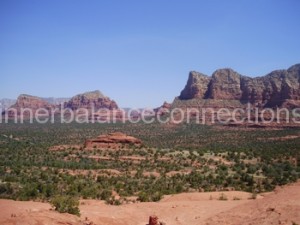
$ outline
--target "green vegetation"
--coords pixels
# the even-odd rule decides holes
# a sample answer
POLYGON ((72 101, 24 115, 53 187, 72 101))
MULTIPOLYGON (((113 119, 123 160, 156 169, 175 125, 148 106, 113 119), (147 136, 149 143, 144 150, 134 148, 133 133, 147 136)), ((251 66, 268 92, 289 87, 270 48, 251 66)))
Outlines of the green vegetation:
POLYGON ((276 130, 272 130, 225 128, 221 126, 209 126, 193 124, 172 125, 154 124, 39 124, 10 124, 0 124, 0 198, 6 198, 26 200, 51 201, 58 211, 78 214, 73 199, 100 199, 115 205, 121 204, 127 197, 136 196, 141 201, 159 201, 162 195, 193 191, 215 191, 240 190, 255 193, 273 190, 276 185, 283 185, 295 181, 299 178, 300 166, 299 150, 300 144, 300 138, 289 139, 285 140, 279 137, 298 136, 300 128, 276 130), (83 144, 85 140, 103 134, 117 131, 123 132, 141 139, 145 145, 141 147, 130 146, 130 149, 105 150, 93 149, 86 152, 80 148, 71 147, 57 151, 49 151, 50 147, 57 145, 68 145, 83 144), (118 194, 121 198, 115 198, 113 192, 118 194))
POLYGON ((73 197, 67 196, 57 196, 53 198, 50 203, 55 207, 55 210, 61 213, 68 213, 80 216, 79 205, 79 200, 73 197))

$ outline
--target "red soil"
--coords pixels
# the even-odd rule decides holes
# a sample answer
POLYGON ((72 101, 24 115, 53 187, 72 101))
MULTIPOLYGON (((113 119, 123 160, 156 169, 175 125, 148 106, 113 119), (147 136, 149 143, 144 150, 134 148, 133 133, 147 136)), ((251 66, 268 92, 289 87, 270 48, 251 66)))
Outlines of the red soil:
POLYGON ((218 192, 210 193, 187 193, 171 196, 165 196, 159 203, 139 203, 116 206, 106 205, 103 201, 91 200, 86 200, 82 201, 80 206, 81 218, 67 214, 60 214, 52 210, 48 203, 26 202, 22 202, 7 200, 0 200, 0 224, 6 225, 13 224, 28 224, 32 225, 47 224, 51 225, 58 224, 62 225, 67 224, 77 225, 82 224, 88 224, 90 220, 96 225, 146 225, 149 219, 149 216, 154 215, 158 216, 159 220, 164 222, 168 225, 212 225, 221 224, 232 225, 249 224, 253 225, 270 224, 300 224, 300 182, 279 188, 274 192, 259 197, 255 200, 249 200, 250 194, 243 192, 222 192, 227 196, 228 201, 220 201, 219 198, 222 193, 218 192))

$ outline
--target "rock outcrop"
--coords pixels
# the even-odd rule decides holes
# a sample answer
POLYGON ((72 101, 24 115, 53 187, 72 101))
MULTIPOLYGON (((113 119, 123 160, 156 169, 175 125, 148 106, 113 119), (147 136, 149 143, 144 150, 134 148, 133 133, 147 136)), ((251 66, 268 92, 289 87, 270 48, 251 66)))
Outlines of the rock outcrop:
POLYGON ((154 215, 149 217, 149 221, 148 225, 167 225, 163 222, 159 221, 158 217, 154 215))
POLYGON ((81 94, 79 94, 70 99, 69 101, 65 103, 64 107, 69 109, 76 110, 81 108, 90 109, 94 108, 95 110, 102 109, 110 109, 108 110, 118 109, 118 104, 117 106, 116 102, 105 96, 99 91, 98 90, 96 91, 88 92, 81 94))
POLYGON ((205 94, 206 95, 211 78, 204 74, 193 71, 191 72, 190 72, 188 80, 186 85, 183 91, 181 92, 180 99, 184 100, 188 99, 197 98, 206 98, 205 94))
POLYGON ((147 225, 160 225, 159 220, 158 222, 158 217, 156 216, 150 216, 149 219, 149 224, 147 225))
POLYGON ((43 109, 49 111, 55 107, 46 101, 38 97, 24 94, 23 94, 18 97, 18 98, 15 104, 12 105, 9 109, 2 113, 4 114, 8 114, 9 117, 20 116, 26 117, 30 116, 31 112, 33 117, 38 109, 43 109))
POLYGON ((154 112, 158 115, 163 115, 167 114, 170 110, 172 106, 172 104, 165 102, 164 101, 163 105, 155 109, 154 108, 154 112))
MULTIPOLYGON (((94 109, 96 113, 100 109, 107 109, 112 111, 114 109, 118 109, 116 102, 105 96, 99 91, 94 91, 92 92, 88 92, 81 94, 77 95, 70 99, 64 98, 42 98, 34 96, 24 94, 20 95, 15 103, 9 108, 2 112, 2 115, 8 115, 8 117, 14 117, 15 115, 19 116, 21 115, 26 118, 30 115, 29 110, 31 110, 33 117, 38 109, 43 109, 43 112, 48 111, 49 113, 49 117, 52 113, 59 114, 62 109, 69 109, 74 110, 81 109, 94 109), (23 109, 24 113, 21 113, 23 109)), ((122 118, 119 114, 121 113, 116 112, 116 115, 112 115, 114 116, 122 118)), ((94 113, 90 116, 94 117, 94 113)), ((109 117, 106 114, 105 117, 109 117)))
POLYGON ((86 140, 85 145, 85 149, 91 149, 95 148, 100 149, 114 149, 131 146, 141 146, 142 144, 141 140, 138 139, 134 137, 126 135, 126 134, 119 132, 114 132, 116 133, 112 133, 105 135, 101 135, 94 139, 90 139, 86 140))
POLYGON ((300 106, 300 63, 291 67, 287 70, 276 70, 265 76, 254 78, 244 76, 231 69, 220 69, 214 72, 211 77, 197 72, 190 72, 187 84, 181 93, 178 99, 183 100, 199 99, 208 100, 214 100, 239 101, 242 103, 250 103, 257 106, 264 107, 282 107, 286 106, 291 108, 300 106))

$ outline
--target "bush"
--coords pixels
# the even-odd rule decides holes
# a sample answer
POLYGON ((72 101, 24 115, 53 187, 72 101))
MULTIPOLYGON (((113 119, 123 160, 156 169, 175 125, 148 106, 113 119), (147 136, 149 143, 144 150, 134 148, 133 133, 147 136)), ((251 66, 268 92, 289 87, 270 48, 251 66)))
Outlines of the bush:
POLYGON ((66 213, 73 214, 79 216, 80 216, 79 204, 79 200, 77 198, 70 196, 55 196, 50 202, 53 207, 55 207, 55 210, 61 213, 66 213))
POLYGON ((227 201, 228 200, 227 196, 223 193, 222 193, 219 198, 220 201, 227 201))
POLYGON ((150 196, 145 192, 140 192, 138 196, 138 200, 142 202, 149 202, 150 200, 150 196))
POLYGON ((158 192, 155 192, 151 197, 151 199, 153 202, 157 202, 161 200, 162 196, 163 196, 162 193, 158 192))
POLYGON ((163 195, 162 193, 157 191, 157 192, 154 193, 140 192, 138 196, 138 200, 142 202, 156 202, 160 201, 163 195))
POLYGON ((11 184, 9 183, 0 183, 0 195, 6 193, 12 193, 12 191, 11 184))
POLYGON ((109 190, 103 190, 100 195, 101 200, 103 200, 107 201, 111 198, 112 194, 113 193, 109 190))

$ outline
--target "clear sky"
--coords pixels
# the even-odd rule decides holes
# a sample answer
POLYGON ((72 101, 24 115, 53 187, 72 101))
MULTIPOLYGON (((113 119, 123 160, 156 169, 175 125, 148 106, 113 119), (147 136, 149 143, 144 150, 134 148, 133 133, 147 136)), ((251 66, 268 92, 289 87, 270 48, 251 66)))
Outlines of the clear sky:
POLYGON ((242 74, 252 76, 260 76, 277 69, 283 69, 300 62, 300 0, 294 0, 151 0, 34 0, 0 0, 0 97, 15 98, 22 93, 45 97, 69 97, 82 92, 99 89, 106 95, 117 101, 121 107, 151 107, 161 105, 164 100, 171 101, 180 94, 187 80, 189 71, 194 70, 210 75, 218 68, 230 67, 242 74))

